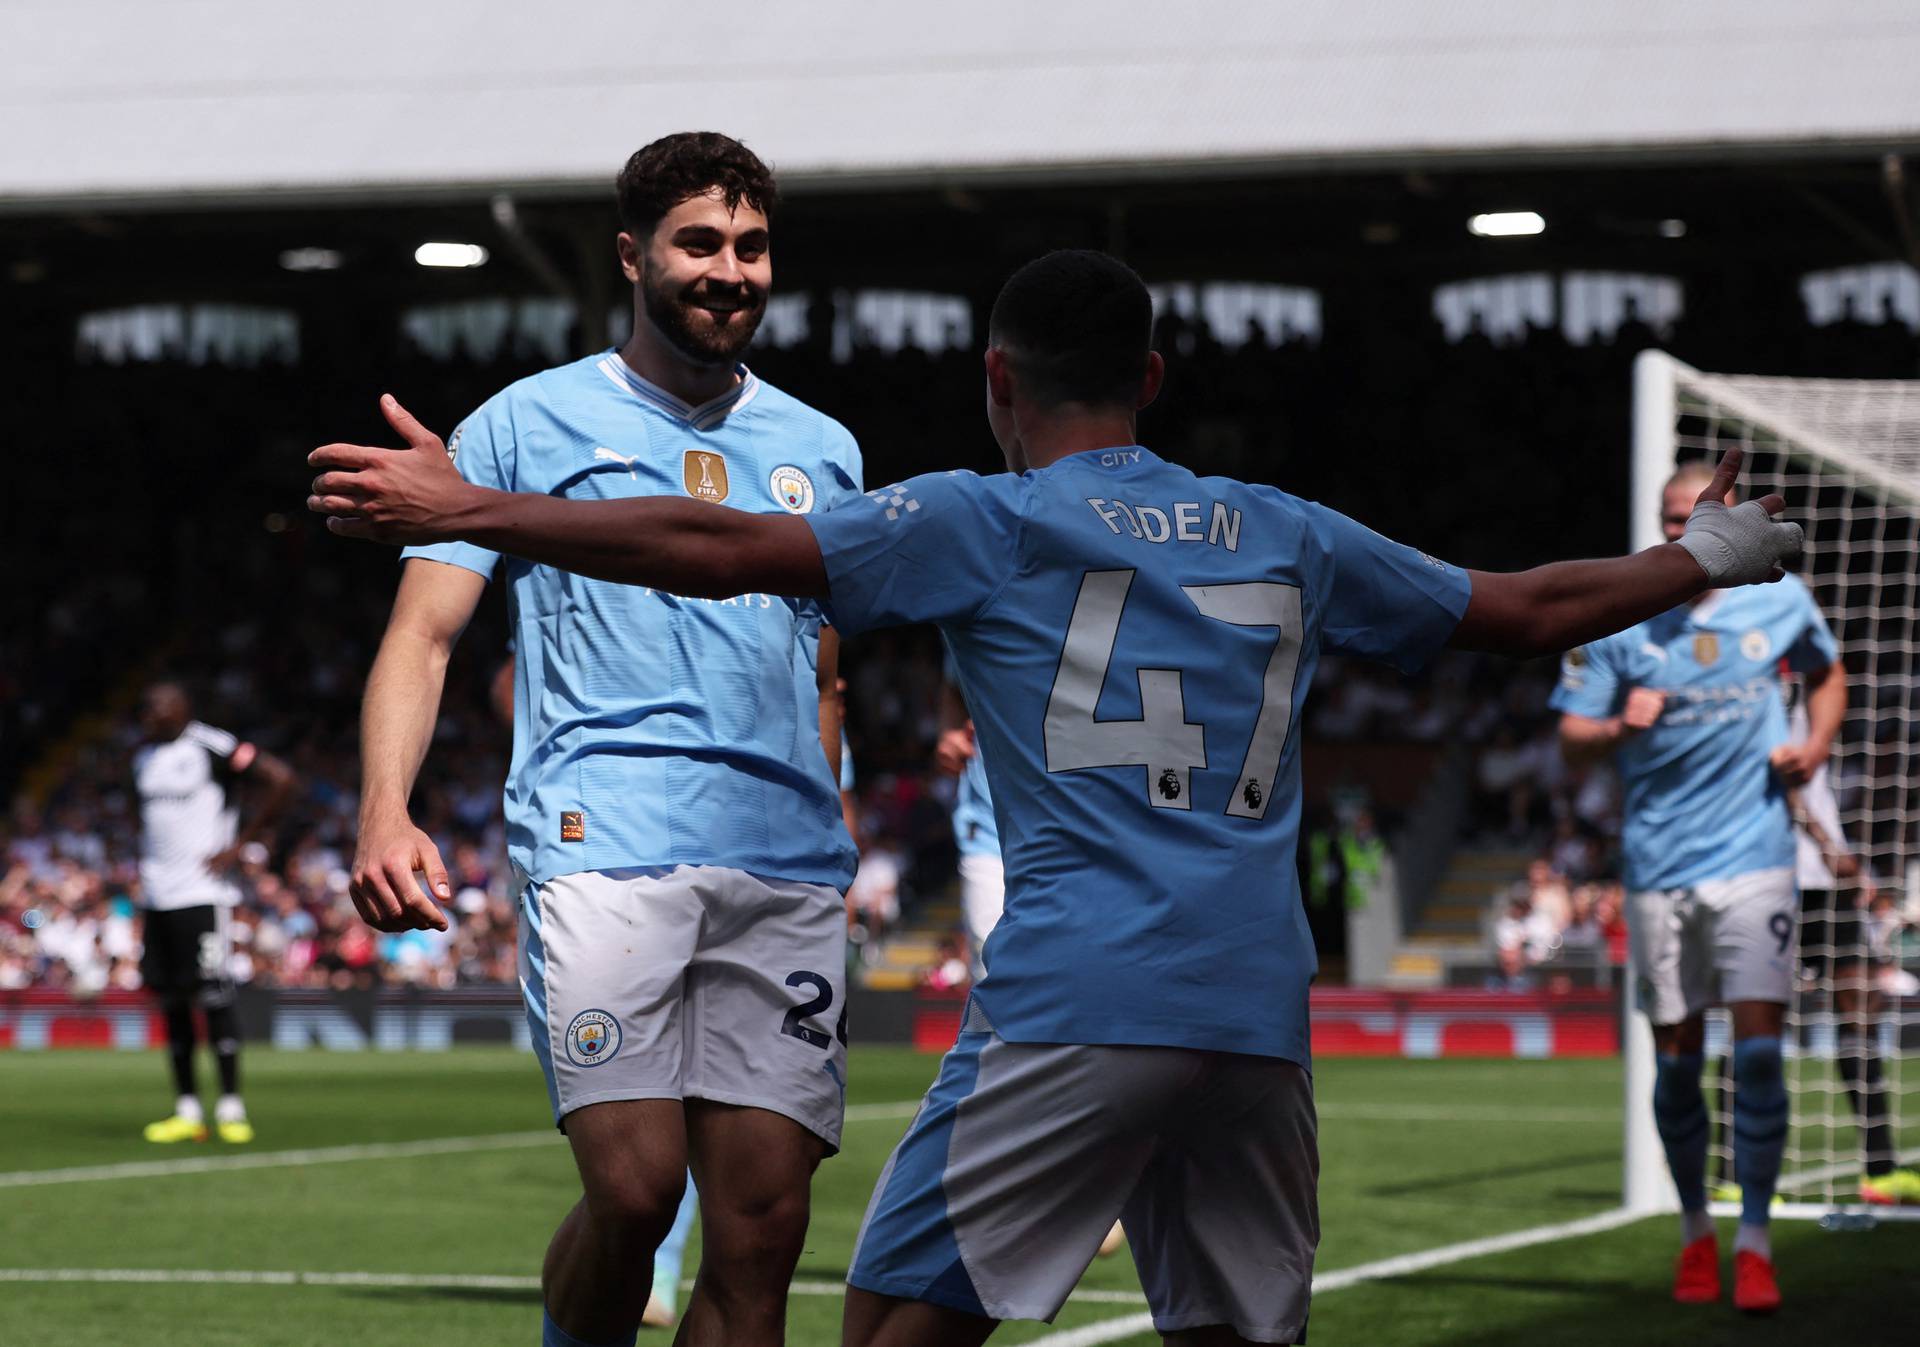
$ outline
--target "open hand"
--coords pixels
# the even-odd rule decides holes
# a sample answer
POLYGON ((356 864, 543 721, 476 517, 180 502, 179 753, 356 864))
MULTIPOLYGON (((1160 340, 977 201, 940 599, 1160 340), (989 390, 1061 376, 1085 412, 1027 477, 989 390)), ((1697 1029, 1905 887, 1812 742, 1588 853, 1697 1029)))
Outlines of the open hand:
POLYGON ((333 443, 310 453, 309 465, 326 470, 314 479, 307 504, 310 511, 328 516, 328 528, 337 534, 391 543, 426 543, 450 539, 462 509, 480 491, 462 478, 447 454, 443 441, 423 426, 390 395, 382 395, 381 412, 409 446, 401 450, 333 443))
POLYGON ((1786 502, 1776 493, 1728 508, 1723 501, 1736 482, 1744 452, 1735 446, 1724 453, 1709 484, 1701 492, 1678 545, 1686 549, 1705 573, 1711 586, 1718 587, 1775 581, 1784 577, 1786 566, 1798 562, 1804 540, 1800 525, 1777 520, 1786 502))

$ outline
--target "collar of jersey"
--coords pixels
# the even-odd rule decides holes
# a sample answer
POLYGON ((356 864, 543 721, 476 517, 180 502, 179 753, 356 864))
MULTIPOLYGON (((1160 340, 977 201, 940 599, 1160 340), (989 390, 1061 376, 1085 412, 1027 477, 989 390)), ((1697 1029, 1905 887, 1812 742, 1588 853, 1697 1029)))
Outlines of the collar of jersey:
POLYGON ((720 395, 696 407, 640 376, 624 361, 617 349, 609 352, 597 366, 615 385, 655 409, 699 430, 712 429, 733 412, 747 405, 757 393, 760 383, 744 363, 734 366, 738 382, 720 395))
POLYGON ((1128 451, 1138 451, 1148 457, 1158 458, 1153 451, 1139 444, 1117 445, 1079 451, 1062 456, 1038 471, 1045 471, 1049 468, 1067 463, 1094 459, 1098 454, 1128 451))

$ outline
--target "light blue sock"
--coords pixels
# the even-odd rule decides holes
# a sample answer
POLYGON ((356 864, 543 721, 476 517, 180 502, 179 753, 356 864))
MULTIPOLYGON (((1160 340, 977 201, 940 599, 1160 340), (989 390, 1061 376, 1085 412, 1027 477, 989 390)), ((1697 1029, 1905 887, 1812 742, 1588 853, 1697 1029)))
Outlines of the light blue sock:
POLYGON ((574 1337, 558 1326, 543 1307, 542 1341, 540 1347, 633 1347, 637 1340, 637 1329, 608 1344, 590 1344, 574 1337))
POLYGON ((677 1308, 685 1248, 698 1208, 698 1196, 690 1173, 686 1188, 671 1229, 654 1255, 653 1294, 670 1312, 677 1308))
POLYGON ((1710 1124, 1700 1083, 1704 1060, 1702 1054, 1657 1055, 1653 1104, 1655 1120, 1683 1212, 1698 1212, 1706 1208, 1705 1180, 1710 1124))
POLYGON ((1789 1128, 1789 1102, 1784 1075, 1780 1040, 1776 1037, 1753 1037, 1736 1043, 1733 1058, 1735 1093, 1733 1119, 1735 1173, 1742 1189, 1742 1225, 1766 1225, 1789 1128))

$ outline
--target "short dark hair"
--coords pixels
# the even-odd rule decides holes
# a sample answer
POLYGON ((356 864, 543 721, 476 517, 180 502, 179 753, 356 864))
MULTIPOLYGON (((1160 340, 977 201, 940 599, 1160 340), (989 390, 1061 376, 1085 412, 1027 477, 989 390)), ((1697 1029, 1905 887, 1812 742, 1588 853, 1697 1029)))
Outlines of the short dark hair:
POLYGON ((677 205, 718 188, 729 211, 744 202, 771 218, 778 198, 772 170, 741 142, 718 132, 683 132, 661 137, 638 150, 630 157, 616 178, 616 194, 623 228, 637 237, 649 236, 663 217, 677 205))
POLYGON ((1120 260, 1096 250, 1059 250, 1021 266, 1004 284, 993 306, 989 324, 990 340, 1004 351, 1025 394, 1043 404, 1133 405, 1139 393, 1151 345, 1152 301, 1140 277, 1120 260))

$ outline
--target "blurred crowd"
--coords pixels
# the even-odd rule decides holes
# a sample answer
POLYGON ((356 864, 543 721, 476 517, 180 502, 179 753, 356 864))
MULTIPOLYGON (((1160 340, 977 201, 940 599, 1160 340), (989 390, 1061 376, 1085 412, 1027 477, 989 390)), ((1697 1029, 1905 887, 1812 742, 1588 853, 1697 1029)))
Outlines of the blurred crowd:
MULTIPOLYGON (((309 986, 511 981, 514 919, 498 815, 508 740, 487 692, 506 651, 503 603, 491 595, 455 653, 438 734, 414 808, 456 873, 451 932, 380 937, 357 923, 345 893, 356 805, 356 709, 396 578, 390 552, 331 538, 303 513, 306 450, 325 440, 387 441, 374 399, 389 389, 442 432, 502 386, 552 361, 526 344, 430 353, 372 322, 339 343, 303 338, 304 360, 239 368, 173 354, 120 364, 81 359, 20 332, 0 339, 15 376, 0 388, 0 409, 23 443, 60 443, 62 453, 20 455, 13 500, 59 500, 63 507, 0 540, 14 583, 0 601, 0 785, 14 801, 0 828, 0 988, 45 984, 92 991, 137 981, 130 752, 132 696, 144 680, 167 673, 197 689, 199 717, 284 757, 299 774, 299 795, 273 841, 242 859, 232 972, 241 981, 309 986)), ((1233 332, 1169 309, 1156 339, 1171 364, 1165 393, 1142 417, 1142 440, 1194 469, 1278 484, 1463 565, 1501 569, 1624 548, 1630 358, 1656 340, 1705 367, 1843 374, 1913 374, 1915 335, 1897 321, 1689 330, 1686 315, 1662 332, 1635 317, 1576 340, 1556 325, 1493 331, 1476 315, 1463 332, 1331 310, 1312 333, 1249 321, 1233 332), (1529 508, 1515 510, 1515 483, 1525 480, 1529 508)), ((1558 950, 1618 945, 1617 790, 1605 768, 1570 774, 1550 747, 1550 667, 1448 657, 1416 680, 1355 663, 1326 660, 1306 716, 1311 754, 1363 741, 1467 742, 1477 747, 1474 829, 1542 848, 1542 876, 1502 902, 1502 974, 1526 979, 1558 950)), ((881 932, 951 880, 950 782, 929 770, 941 668, 937 637, 917 629, 850 642, 845 658, 864 874, 854 896, 862 928, 881 932)), ((861 442, 870 487, 935 468, 1000 466, 980 413, 978 350, 960 329, 919 346, 856 330, 848 343, 816 330, 752 356, 760 375, 842 419, 861 442)))

